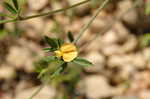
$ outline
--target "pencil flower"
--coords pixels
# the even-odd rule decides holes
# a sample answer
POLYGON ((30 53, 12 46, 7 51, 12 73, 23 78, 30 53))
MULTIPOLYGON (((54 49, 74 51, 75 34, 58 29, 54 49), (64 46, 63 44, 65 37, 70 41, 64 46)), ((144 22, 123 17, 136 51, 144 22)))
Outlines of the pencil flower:
POLYGON ((65 43, 59 48, 61 49, 59 49, 55 51, 54 51, 57 57, 61 58, 66 62, 70 62, 76 58, 78 53, 77 50, 76 46, 72 43, 65 43))

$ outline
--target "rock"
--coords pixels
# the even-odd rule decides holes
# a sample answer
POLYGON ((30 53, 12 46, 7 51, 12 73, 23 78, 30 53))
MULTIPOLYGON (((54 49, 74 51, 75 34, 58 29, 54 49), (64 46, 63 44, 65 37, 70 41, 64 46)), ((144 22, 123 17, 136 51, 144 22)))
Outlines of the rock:
POLYGON ((12 99, 13 95, 9 94, 11 93, 6 93, 0 97, 2 98, 0 99, 12 99))
POLYGON ((48 0, 38 0, 38 3, 37 0, 28 0, 28 4, 31 9, 34 10, 39 10, 43 8, 48 4, 48 0))
POLYGON ((149 88, 150 81, 149 76, 150 78, 150 72, 145 70, 146 71, 139 72, 135 72, 132 78, 132 80, 130 84, 130 88, 128 89, 128 93, 138 93, 138 94, 144 90, 149 88))
POLYGON ((14 68, 6 65, 2 65, 0 68, 0 80, 8 80, 12 79, 16 77, 16 72, 14 68))
POLYGON ((119 42, 123 42, 126 41, 126 40, 128 37, 130 33, 128 29, 120 22, 116 22, 113 27, 113 31, 116 31, 117 37, 119 38, 119 42))
POLYGON ((145 58, 147 62, 150 62, 150 46, 149 48, 145 48, 142 52, 143 54, 144 59, 145 58))
POLYGON ((35 45, 33 42, 29 42, 28 40, 28 42, 24 39, 18 39, 19 42, 18 42, 20 46, 14 46, 10 47, 9 52, 9 53, 6 58, 7 62, 11 64, 13 66, 18 69, 24 69, 26 72, 30 72, 29 73, 34 71, 33 61, 39 58, 40 57, 44 56, 44 53, 39 46, 35 45))
POLYGON ((81 49, 85 50, 85 48, 87 52, 92 51, 99 51, 101 49, 99 48, 103 46, 101 42, 101 38, 96 38, 91 41, 92 42, 87 41, 87 42, 84 46, 84 43, 82 47, 81 45, 81 49))
POLYGON ((128 95, 124 96, 123 95, 121 96, 115 96, 111 99, 141 99, 139 97, 135 95, 136 96, 132 95, 128 95))
POLYGON ((130 35, 129 37, 128 35, 128 38, 124 44, 123 43, 122 49, 124 52, 125 53, 131 52, 135 50, 137 48, 138 42, 135 36, 134 35, 130 35))
POLYGON ((39 17, 38 18, 30 19, 32 20, 27 20, 23 22, 21 22, 19 23, 19 27, 23 29, 25 33, 24 34, 25 36, 36 39, 39 38, 41 33, 43 33, 44 30, 43 30, 46 25, 43 19, 44 18, 39 17))
POLYGON ((119 72, 119 74, 118 74, 121 79, 126 80, 130 79, 131 75, 134 74, 135 70, 136 71, 135 67, 131 64, 124 64, 124 66, 122 66, 121 70, 119 72))
MULTIPOLYGON (((47 86, 39 92, 33 99, 54 99, 55 94, 55 90, 51 87, 47 86)), ((39 87, 40 86, 28 89, 23 90, 17 93, 16 94, 15 98, 13 99, 28 99, 39 87)))
POLYGON ((141 53, 138 53, 134 54, 132 61, 134 66, 140 69, 144 69, 146 66, 146 61, 142 54, 141 53))
POLYGON ((140 95, 140 99, 150 99, 150 90, 144 90, 142 92, 141 90, 139 97, 140 95))
POLYGON ((133 7, 133 5, 134 5, 132 0, 124 0, 126 1, 122 1, 118 3, 118 10, 119 8, 117 15, 119 16, 123 15, 122 20, 126 23, 131 26, 136 25, 136 24, 138 20, 138 16, 136 11, 137 10, 133 8, 132 10, 128 11, 129 9, 133 7), (128 12, 128 13, 125 12, 129 11, 128 12))
POLYGON ((86 59, 90 60, 93 64, 93 66, 91 67, 85 68, 87 71, 92 72, 98 72, 102 71, 103 67, 104 69, 105 63, 105 59, 104 55, 103 55, 97 51, 93 51, 89 53, 88 54, 86 57, 86 59))
POLYGON ((103 45, 103 47, 101 44, 101 50, 104 55, 109 56, 119 54, 117 55, 122 54, 123 54, 123 52, 121 48, 118 44, 114 44, 110 45, 105 45, 107 46, 103 45))
POLYGON ((120 67, 121 65, 121 67, 128 63, 129 63, 128 60, 125 55, 114 55, 112 56, 111 56, 108 58, 107 65, 112 68, 115 67, 120 67))
POLYGON ((113 89, 108 83, 106 78, 102 76, 98 76, 94 75, 95 76, 87 76, 85 79, 85 93, 88 99, 97 99, 111 96, 112 95, 114 90, 113 89))
MULTIPOLYGON (((93 23, 92 22, 91 29, 90 27, 92 33, 100 33, 108 24, 107 25, 108 21, 103 18, 96 18, 93 23)), ((86 19, 88 21, 90 21, 88 20, 92 17, 90 17, 86 19)), ((105 16, 105 18, 106 18, 106 17, 105 16)))
POLYGON ((22 91, 23 90, 27 89, 28 88, 32 88, 30 87, 34 86, 33 82, 30 81, 30 82, 27 80, 22 80, 18 82, 16 87, 15 88, 15 92, 18 93, 22 91))
POLYGON ((111 30, 109 31, 102 36, 101 38, 101 42, 107 45, 114 44, 114 43, 118 43, 118 42, 120 39, 115 31, 111 30))
POLYGON ((32 63, 30 54, 28 50, 24 48, 17 46, 13 46, 12 48, 11 46, 9 53, 7 57, 7 61, 12 65, 14 65, 17 69, 21 69, 23 66, 27 64, 31 66, 32 63))

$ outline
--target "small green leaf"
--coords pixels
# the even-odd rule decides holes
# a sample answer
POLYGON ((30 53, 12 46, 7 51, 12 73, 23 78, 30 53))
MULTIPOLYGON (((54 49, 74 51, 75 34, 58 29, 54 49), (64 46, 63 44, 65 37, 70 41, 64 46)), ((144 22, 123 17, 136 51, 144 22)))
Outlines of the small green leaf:
POLYGON ((19 9, 18 2, 18 0, 12 0, 13 2, 13 4, 17 11, 19 9))
POLYGON ((82 66, 89 67, 87 66, 92 66, 92 63, 85 59, 77 57, 77 58, 73 60, 73 63, 75 63, 82 66))
POLYGON ((58 42, 59 41, 55 38, 50 38, 46 36, 45 35, 45 40, 52 48, 56 48, 57 49, 59 47, 58 42))
POLYGON ((54 56, 46 56, 48 57, 43 57, 45 58, 41 59, 47 62, 57 61, 58 59, 54 56))
POLYGON ((58 44, 60 48, 64 43, 64 41, 60 39, 58 39, 58 44))
POLYGON ((5 2, 3 4, 6 9, 13 14, 17 14, 17 12, 9 3, 5 2))
POLYGON ((0 11, 0 16, 8 17, 13 18, 15 17, 4 13, 1 13, 0 11))
POLYGON ((54 48, 44 48, 43 50, 46 52, 52 52, 58 49, 54 48))
POLYGON ((74 40, 74 36, 73 38, 72 32, 69 31, 68 34, 68 38, 70 42, 73 42, 74 40))

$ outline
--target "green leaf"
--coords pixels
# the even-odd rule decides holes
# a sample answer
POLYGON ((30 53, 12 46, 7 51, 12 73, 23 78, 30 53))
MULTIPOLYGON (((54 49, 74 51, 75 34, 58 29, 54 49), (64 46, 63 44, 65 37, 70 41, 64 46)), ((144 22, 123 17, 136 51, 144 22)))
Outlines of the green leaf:
POLYGON ((19 9, 18 2, 17 0, 12 0, 13 2, 13 4, 17 11, 19 9))
POLYGON ((60 48, 64 43, 64 41, 60 39, 58 39, 58 44, 60 48))
POLYGON ((13 14, 17 14, 17 12, 9 3, 5 2, 3 3, 4 7, 5 8, 10 12, 13 14))
POLYGON ((55 38, 50 38, 46 36, 44 37, 46 38, 44 38, 47 43, 53 48, 57 48, 56 49, 59 47, 58 42, 59 41, 55 38))
POLYGON ((75 63, 82 66, 89 67, 87 66, 92 66, 92 63, 85 59, 77 57, 77 58, 73 60, 73 63, 75 63))
POLYGON ((46 56, 48 57, 43 57, 45 58, 41 59, 47 62, 57 61, 58 59, 54 56, 46 56))
POLYGON ((72 32, 69 31, 68 34, 68 38, 70 42, 73 42, 74 40, 74 36, 73 38, 72 32))
POLYGON ((15 18, 13 16, 3 13, 0 12, 0 16, 8 17, 13 18, 15 18))
POLYGON ((54 48, 44 48, 43 50, 46 52, 52 52, 58 49, 54 48))

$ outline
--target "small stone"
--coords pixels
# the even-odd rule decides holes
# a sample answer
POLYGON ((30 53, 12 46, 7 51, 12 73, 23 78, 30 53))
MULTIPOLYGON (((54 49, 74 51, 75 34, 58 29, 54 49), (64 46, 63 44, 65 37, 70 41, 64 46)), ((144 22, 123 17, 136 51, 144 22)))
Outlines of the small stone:
POLYGON ((132 25, 136 25, 136 24, 138 20, 138 16, 135 8, 134 8, 130 11, 127 10, 131 8, 132 8, 134 4, 133 5, 133 1, 129 0, 124 0, 120 2, 119 1, 118 8, 119 9, 117 15, 119 16, 123 14, 125 15, 122 17, 122 20, 126 23, 131 26, 132 25), (125 12, 129 11, 128 12, 128 13, 125 12))
POLYGON ((6 65, 2 65, 0 68, 0 80, 5 79, 3 80, 8 80, 12 79, 16 76, 16 72, 14 68, 6 65))
POLYGON ((12 48, 11 46, 9 53, 7 57, 7 61, 13 65, 18 69, 22 68, 22 66, 24 66, 26 64, 32 62, 30 61, 29 61, 31 57, 29 51, 28 50, 18 46, 13 46, 12 48))
POLYGON ((115 31, 111 30, 109 31, 101 37, 102 44, 103 43, 109 45, 110 44, 117 43, 120 39, 115 31))
POLYGON ((143 57, 148 61, 146 62, 150 62, 150 46, 149 48, 145 48, 142 52, 143 53, 143 57))
POLYGON ((143 90, 145 91, 141 91, 140 94, 140 99, 150 99, 150 90, 143 90))
POLYGON ((115 67, 121 67, 125 65, 126 64, 132 63, 131 62, 131 58, 133 58, 129 55, 113 55, 109 57, 108 60, 108 66, 112 68, 115 67))
POLYGON ((33 10, 39 10, 43 8, 48 4, 48 0, 37 0, 39 1, 35 0, 28 0, 29 7, 33 10))
POLYGON ((115 96, 111 99, 142 99, 137 96, 131 95, 122 96, 124 95, 120 96, 115 96))
MULTIPOLYGON (((90 30, 91 28, 91 32, 95 33, 99 33, 108 25, 106 20, 105 20, 102 18, 96 18, 92 24, 90 30)), ((87 20, 91 19, 89 18, 91 17, 87 18, 87 20)))
POLYGON ((140 69, 142 69, 146 67, 146 61, 142 54, 140 53, 136 53, 135 55, 134 53, 133 60, 132 61, 134 66, 140 69))
POLYGON ((104 55, 109 56, 119 54, 117 55, 122 54, 123 54, 123 52, 121 48, 122 47, 117 44, 113 44, 111 45, 106 45, 102 46, 101 50, 104 55))
POLYGON ((103 55, 97 51, 95 51, 88 53, 88 55, 86 57, 86 59, 90 60, 93 64, 93 66, 91 67, 85 68, 87 71, 92 72, 100 72, 102 69, 103 71, 103 69, 105 65, 105 59, 104 55, 103 55))
MULTIPOLYGON (((45 88, 41 90, 33 99, 54 99, 55 94, 55 90, 51 87, 45 86, 47 87, 43 87, 45 88)), ((23 90, 17 93, 16 94, 15 98, 13 99, 27 99, 36 91, 38 91, 36 90, 40 87, 39 86, 37 87, 31 88, 23 90)))
POLYGON ((102 76, 98 76, 94 75, 95 76, 87 76, 85 79, 85 93, 88 98, 89 99, 97 99, 111 96, 113 93, 113 89, 108 83, 106 78, 102 76))
POLYGON ((122 42, 126 41, 126 40, 128 37, 130 33, 128 29, 120 22, 116 22, 113 27, 114 31, 116 31, 116 33, 118 37, 120 42, 122 42))
POLYGON ((130 35, 129 37, 128 35, 128 38, 124 44, 123 43, 122 49, 124 52, 125 53, 134 51, 137 47, 138 43, 138 42, 135 36, 134 35, 130 35))

